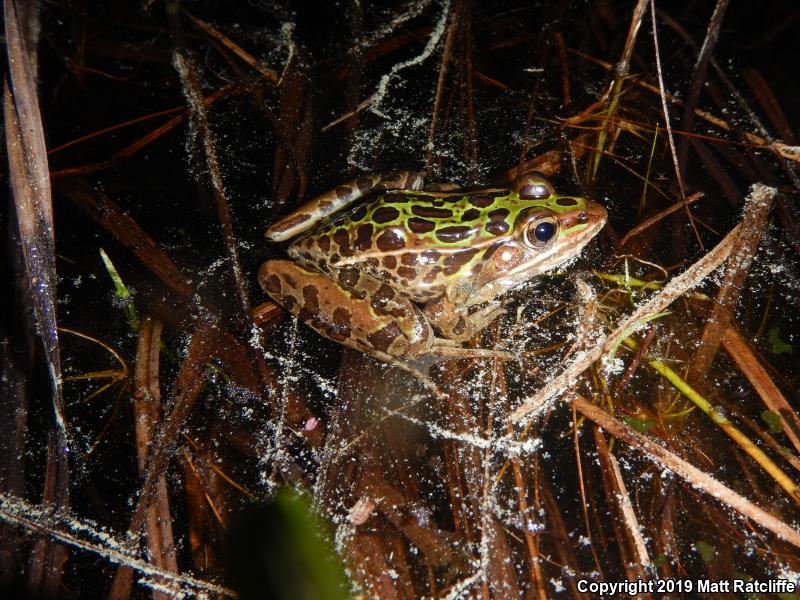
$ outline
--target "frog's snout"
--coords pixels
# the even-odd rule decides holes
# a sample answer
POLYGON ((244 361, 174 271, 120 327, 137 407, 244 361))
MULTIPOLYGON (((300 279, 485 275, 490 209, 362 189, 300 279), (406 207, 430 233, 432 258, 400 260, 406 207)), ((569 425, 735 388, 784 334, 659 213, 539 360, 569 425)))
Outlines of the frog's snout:
POLYGON ((585 202, 585 210, 578 215, 578 220, 582 223, 587 223, 591 225, 595 225, 600 228, 605 225, 608 217, 608 213, 606 209, 602 204, 587 200, 585 202))

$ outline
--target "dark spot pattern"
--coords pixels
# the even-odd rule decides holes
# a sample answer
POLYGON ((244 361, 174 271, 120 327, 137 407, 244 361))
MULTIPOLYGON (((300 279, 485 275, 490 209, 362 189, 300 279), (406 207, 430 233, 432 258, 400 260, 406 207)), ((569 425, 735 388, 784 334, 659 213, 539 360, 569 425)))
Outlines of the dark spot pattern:
POLYGON ((288 273, 284 273, 283 276, 283 280, 292 288, 297 289, 298 287, 296 280, 288 273))
POLYGON ((397 270, 398 275, 411 281, 417 277, 417 270, 413 268, 404 266, 399 266, 397 270))
POLYGON ((367 336, 367 340, 371 347, 380 351, 386 352, 396 337, 403 335, 399 327, 394 321, 384 327, 367 336))
POLYGON ((368 257, 364 262, 365 266, 372 269, 377 269, 379 265, 379 262, 377 258, 373 257, 368 257))
POLYGON ((264 284, 267 291, 272 294, 281 294, 281 282, 279 277, 275 274, 271 274, 265 279, 264 284))
POLYGON ((333 234, 333 240, 338 245, 340 254, 345 257, 352 256, 353 250, 350 245, 350 237, 348 231, 343 228, 338 228, 333 234))
POLYGON ((567 197, 561 197, 556 200, 556 203, 560 206, 575 206, 579 203, 576 199, 567 197))
POLYGON ((283 232, 310 219, 311 215, 307 213, 301 213, 280 221, 272 226, 269 231, 278 233, 283 232))
POLYGON ((397 209, 391 206, 381 206, 374 211, 372 215, 372 221, 380 224, 393 221, 399 217, 400 213, 397 209))
POLYGON ((360 177, 356 180, 356 184, 359 189, 363 194, 373 189, 376 180, 371 177, 363 176, 365 177, 360 177))
POLYGON ((423 250, 420 254, 420 259, 423 264, 434 264, 439 261, 440 256, 440 252, 434 249, 423 250))
POLYGON ((306 307, 301 307, 296 313, 299 319, 305 322, 315 324, 319 323, 318 313, 313 313, 305 308, 306 307))
POLYGON ((468 263, 478 251, 477 249, 471 248, 448 255, 443 261, 443 265, 446 267, 454 267, 458 268, 468 263))
POLYGON ((391 228, 384 231, 375 241, 376 246, 382 251, 388 251, 401 249, 405 247, 405 241, 401 235, 394 229, 391 228))
POLYGON ((414 215, 425 218, 449 218, 453 216, 453 211, 449 209, 436 208, 427 206, 418 206, 416 205, 411 207, 411 211, 414 215))
POLYGON ((416 266, 418 258, 416 254, 408 252, 402 254, 400 258, 402 264, 406 266, 416 266))
POLYGON ((372 308, 378 316, 390 316, 397 317, 402 316, 403 310, 392 310, 387 308, 387 305, 395 298, 395 291, 388 285, 384 283, 370 296, 370 303, 372 308))
POLYGON ((341 307, 337 307, 333 313, 333 321, 330 329, 332 330, 342 338, 348 338, 351 334, 351 316, 349 311, 341 307))
POLYGON ((412 217, 407 221, 409 229, 414 233, 419 234, 429 233, 435 229, 436 225, 433 221, 416 217, 412 217))
POLYGON ((341 200, 346 200, 351 197, 354 193, 354 191, 352 187, 346 185, 342 185, 335 188, 335 193, 337 197, 341 200))
POLYGON ((362 220, 366 217, 368 210, 367 206, 363 205, 356 209, 351 217, 351 221, 358 222, 362 220))
POLYGON ((487 208, 493 204, 493 198, 486 196, 474 196, 469 198, 469 203, 476 207, 481 208, 487 208))
POLYGON ((467 226, 449 226, 436 230, 435 236, 444 243, 455 243, 467 239, 473 231, 471 227, 467 226))
POLYGON ((484 262, 488 260, 503 244, 502 242, 497 242, 491 246, 486 250, 481 258, 481 261, 484 262))
POLYGON ((363 252, 370 248, 372 245, 373 226, 368 223, 359 225, 356 229, 356 238, 353 244, 354 251, 363 252))
POLYGON ((428 283, 433 283, 436 279, 439 274, 443 269, 438 265, 431 268, 429 272, 423 277, 423 282, 428 283))
POLYGON ((478 209, 472 208, 464 212, 461 218, 461 222, 470 222, 475 220, 479 218, 481 213, 478 209))
POLYGON ((302 288, 304 304, 303 308, 314 314, 318 314, 319 310, 318 291, 316 287, 312 285, 307 285, 302 288))
POLYGON ((343 269, 338 272, 338 280, 341 286, 349 289, 354 288, 357 284, 360 277, 359 273, 354 269, 343 269))
POLYGON ((509 214, 509 210, 504 208, 500 208, 492 211, 488 214, 489 219, 485 226, 485 230, 493 235, 498 236, 505 234, 510 228, 506 220, 509 214))
POLYGON ((321 235, 317 240, 317 245, 323 252, 328 253, 330 250, 331 245, 331 241, 330 237, 326 235, 321 235))
POLYGON ((382 260, 383 266, 389 269, 395 269, 397 265, 397 261, 395 255, 387 255, 389 256, 384 256, 382 260))

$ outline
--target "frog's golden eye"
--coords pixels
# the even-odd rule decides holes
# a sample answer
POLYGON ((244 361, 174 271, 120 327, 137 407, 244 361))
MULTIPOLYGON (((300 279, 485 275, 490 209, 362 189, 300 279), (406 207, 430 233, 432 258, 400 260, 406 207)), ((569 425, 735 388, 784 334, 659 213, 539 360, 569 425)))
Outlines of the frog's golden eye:
POLYGON ((558 220, 552 217, 543 217, 530 221, 527 225, 524 232, 524 240, 525 244, 532 248, 540 249, 546 247, 556 238, 558 231, 558 220))
POLYGON ((534 172, 518 177, 515 183, 515 191, 517 191, 521 199, 532 200, 541 200, 546 199, 555 194, 554 189, 550 183, 544 176, 539 173, 534 172))

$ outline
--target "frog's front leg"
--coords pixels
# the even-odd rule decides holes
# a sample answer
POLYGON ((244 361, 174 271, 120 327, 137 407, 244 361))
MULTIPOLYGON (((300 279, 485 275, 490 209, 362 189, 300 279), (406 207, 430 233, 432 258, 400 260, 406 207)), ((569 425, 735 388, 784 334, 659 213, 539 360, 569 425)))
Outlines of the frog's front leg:
POLYGON ((444 296, 426 304, 423 312, 428 321, 442 333, 445 338, 463 343, 471 339, 505 312, 502 306, 495 303, 491 303, 483 309, 471 314, 467 313, 466 307, 458 307, 444 296))
POLYGON ((284 260, 270 260, 261 266, 258 277, 262 288, 280 304, 325 337, 385 360, 386 356, 413 359, 428 352, 435 342, 433 331, 420 310, 407 297, 370 275, 351 269, 341 269, 329 275, 310 266, 284 260))
POLYGON ((268 240, 278 242, 286 240, 312 228, 321 220, 349 206, 370 193, 392 190, 421 190, 425 182, 421 173, 409 171, 399 171, 390 174, 382 175, 365 175, 311 199, 269 227, 265 235, 268 240))

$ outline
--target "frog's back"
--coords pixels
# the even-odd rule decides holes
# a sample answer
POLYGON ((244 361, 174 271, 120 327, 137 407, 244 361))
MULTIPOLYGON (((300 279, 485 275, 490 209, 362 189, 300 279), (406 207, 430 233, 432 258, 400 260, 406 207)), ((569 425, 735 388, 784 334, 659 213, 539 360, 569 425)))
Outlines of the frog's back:
POLYGON ((440 295, 451 280, 463 277, 490 254, 500 238, 506 236, 512 227, 518 203, 509 202, 508 190, 491 189, 478 192, 452 194, 415 192, 395 192, 387 193, 294 242, 288 251, 294 257, 311 262, 326 272, 349 267, 370 273, 406 293, 417 301, 424 301, 440 295))

